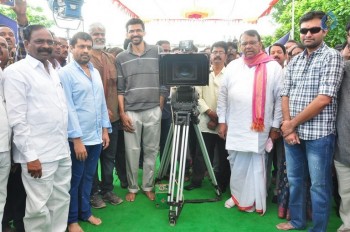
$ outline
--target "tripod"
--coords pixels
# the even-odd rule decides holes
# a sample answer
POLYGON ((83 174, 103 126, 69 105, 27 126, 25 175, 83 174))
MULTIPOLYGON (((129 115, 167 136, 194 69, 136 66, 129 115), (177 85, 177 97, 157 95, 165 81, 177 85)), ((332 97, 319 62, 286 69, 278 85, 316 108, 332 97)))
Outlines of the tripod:
MULTIPOLYGON (((175 225, 185 202, 188 203, 215 202, 221 200, 221 191, 218 186, 213 170, 205 144, 201 133, 198 126, 198 116, 197 103, 196 99, 187 103, 182 102, 180 103, 172 98, 172 107, 174 111, 174 121, 169 131, 164 149, 162 158, 156 182, 160 182, 166 174, 170 162, 170 174, 167 201, 170 207, 169 212, 169 221, 170 225, 175 225), (216 198, 211 199, 184 200, 183 193, 185 169, 186 154, 188 145, 189 128, 191 124, 194 126, 197 140, 200 146, 208 172, 215 190, 216 198)), ((188 91, 195 93, 195 89, 191 87, 192 89, 185 88, 185 92, 189 93, 188 91)))

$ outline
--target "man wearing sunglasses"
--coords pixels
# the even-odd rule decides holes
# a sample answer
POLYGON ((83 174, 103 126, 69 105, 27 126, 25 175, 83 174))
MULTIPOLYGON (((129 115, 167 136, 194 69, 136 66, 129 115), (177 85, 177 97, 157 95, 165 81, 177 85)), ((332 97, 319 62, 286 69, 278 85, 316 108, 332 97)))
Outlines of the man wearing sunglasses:
POLYGON ((284 139, 287 165, 287 175, 290 187, 289 209, 291 218, 289 222, 278 224, 277 228, 281 230, 302 229, 306 228, 306 199, 307 191, 306 184, 308 173, 310 173, 311 185, 310 191, 312 206, 312 214, 313 226, 308 231, 326 232, 328 223, 332 188, 331 173, 335 140, 335 125, 337 105, 337 95, 342 79, 344 62, 339 52, 330 48, 324 43, 324 39, 327 34, 327 17, 323 11, 310 11, 300 18, 300 38, 306 50, 298 56, 291 60, 287 68, 282 94, 282 105, 283 121, 281 127, 284 139))

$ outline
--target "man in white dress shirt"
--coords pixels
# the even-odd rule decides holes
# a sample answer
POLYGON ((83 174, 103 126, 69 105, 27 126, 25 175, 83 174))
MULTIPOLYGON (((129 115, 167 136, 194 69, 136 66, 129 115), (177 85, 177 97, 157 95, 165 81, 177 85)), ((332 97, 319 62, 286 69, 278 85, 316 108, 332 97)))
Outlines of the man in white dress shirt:
MULTIPOLYGON (((7 117, 3 92, 3 75, 1 67, 0 70, 0 218, 2 221, 7 192, 7 184, 11 165, 10 152, 10 139, 11 135, 7 117)), ((3 229, 0 225, 0 231, 3 229)), ((5 39, 4 41, 7 45, 5 39)))
POLYGON ((250 212, 256 211, 263 214, 266 210, 266 186, 264 157, 266 144, 269 137, 273 137, 279 127, 281 120, 281 101, 280 94, 282 69, 280 65, 270 57, 262 52, 262 45, 260 36, 256 30, 248 30, 243 33, 240 38, 240 45, 243 53, 243 57, 232 61, 226 68, 219 92, 217 113, 219 118, 219 126, 218 133, 221 137, 226 139, 226 148, 229 154, 228 160, 231 166, 231 178, 230 182, 231 196, 225 203, 225 207, 230 208, 236 205, 240 210, 250 212))
POLYGON ((9 123, 13 131, 13 158, 15 163, 20 163, 22 170, 22 179, 27 194, 24 224, 26 231, 38 231, 47 232, 57 231, 61 232, 66 230, 70 197, 69 193, 71 173, 71 165, 70 154, 67 137, 67 129, 68 113, 63 89, 58 75, 48 60, 53 50, 53 40, 51 34, 43 25, 30 25, 24 31, 24 44, 27 51, 26 58, 6 68, 4 72, 4 90, 9 123))

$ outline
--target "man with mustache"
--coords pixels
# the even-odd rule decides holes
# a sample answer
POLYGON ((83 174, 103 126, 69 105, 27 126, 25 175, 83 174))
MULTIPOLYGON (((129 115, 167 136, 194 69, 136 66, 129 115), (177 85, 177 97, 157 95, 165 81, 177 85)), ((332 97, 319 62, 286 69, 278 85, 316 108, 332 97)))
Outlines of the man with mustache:
POLYGON ((68 232, 82 232, 81 228, 78 223, 78 219, 89 222, 94 225, 99 225, 102 223, 101 219, 92 215, 89 199, 93 180, 101 150, 108 148, 110 139, 108 135, 111 131, 111 125, 108 116, 108 112, 104 95, 103 86, 99 72, 95 69, 90 61, 92 52, 93 40, 91 36, 84 32, 78 32, 70 39, 70 47, 74 60, 59 71, 60 78, 65 92, 68 106, 68 136, 72 162, 72 174, 70 194, 71 196, 68 221, 68 232))
POLYGON ((274 137, 281 121, 281 103, 279 94, 282 83, 282 69, 278 63, 262 51, 261 37, 256 30, 247 30, 240 37, 240 47, 244 57, 232 61, 226 68, 219 92, 217 112, 219 125, 218 133, 221 138, 226 140, 226 148, 229 154, 228 159, 230 163, 231 171, 230 187, 231 191, 231 196, 225 203, 225 207, 230 208, 237 205, 238 209, 248 212, 256 212, 264 214, 266 210, 266 190, 265 167, 265 148, 269 137, 274 137))
POLYGON ((14 63, 14 62, 19 60, 25 58, 26 54, 26 52, 23 41, 23 30, 27 25, 28 27, 28 20, 26 12, 27 5, 26 1, 19 0, 15 0, 15 5, 11 8, 14 12, 16 14, 16 18, 18 27, 18 41, 16 41, 15 34, 15 32, 9 27, 5 25, 0 25, 0 36, 4 37, 6 40, 8 44, 9 50, 9 58, 8 65, 14 63), (17 44, 15 43, 18 42, 17 44))
POLYGON ((59 57, 56 57, 57 61, 59 62, 61 67, 63 67, 67 64, 68 52, 68 44, 67 39, 66 39, 62 37, 58 37, 58 40, 60 44, 61 52, 59 57))
MULTIPOLYGON (((282 164, 281 163, 282 159, 282 155, 284 158, 284 151, 283 138, 279 135, 281 134, 276 133, 277 137, 271 138, 273 142, 273 147, 271 151, 267 153, 267 166, 266 170, 267 176, 266 175, 267 183, 267 190, 269 190, 271 183, 271 174, 272 162, 274 165, 274 170, 272 174, 276 181, 275 184, 274 194, 272 200, 273 203, 277 203, 277 195, 279 180, 278 170, 282 164)), ((283 45, 279 43, 275 43, 269 47, 269 53, 272 58, 279 63, 284 71, 285 71, 285 62, 287 58, 286 49, 283 45)), ((280 77, 283 78, 283 76, 280 77)))
POLYGON ((57 59, 60 57, 61 53, 61 44, 59 40, 56 36, 52 31, 50 31, 52 35, 54 43, 53 47, 53 51, 49 59, 49 60, 54 68, 55 69, 58 71, 61 67, 61 66, 57 59))
POLYGON ((27 57, 11 65, 5 69, 4 91, 6 100, 6 105, 9 122, 13 132, 13 158, 15 163, 21 163, 22 179, 27 196, 24 223, 25 231, 65 231, 70 199, 69 195, 71 172, 71 160, 69 156, 69 148, 67 139, 68 113, 64 93, 58 75, 48 60, 53 50, 53 40, 51 34, 43 25, 30 25, 24 31, 24 44, 27 51, 27 57))
POLYGON ((143 172, 142 189, 147 197, 151 200, 155 200, 155 195, 153 191, 156 158, 159 151, 160 128, 161 122, 161 110, 168 92, 165 87, 160 88, 159 81, 159 67, 158 60, 159 54, 163 50, 158 46, 150 45, 143 41, 143 38, 146 33, 143 21, 134 17, 128 21, 126 25, 126 35, 130 42, 126 51, 119 53, 116 61, 118 73, 118 98, 120 117, 124 127, 126 166, 129 192, 126 196, 127 201, 133 202, 139 189, 138 182, 138 175, 141 139, 142 136, 143 154, 143 172))
POLYGON ((286 48, 281 44, 277 43, 276 43, 269 47, 269 53, 271 57, 280 64, 282 68, 284 68, 285 62, 287 58, 286 48))
MULTIPOLYGON (((200 113, 199 118, 199 123, 198 125, 203 137, 210 159, 211 163, 213 163, 215 148, 218 148, 219 163, 218 168, 219 172, 216 175, 219 186, 222 191, 225 191, 229 183, 230 169, 227 157, 228 155, 225 149, 225 140, 219 137, 217 133, 218 117, 216 112, 218 93, 225 70, 225 65, 228 49, 227 43, 223 41, 215 42, 210 49, 210 61, 212 65, 210 74, 209 75, 209 84, 206 86, 198 86, 196 89, 199 95, 198 105, 198 109, 200 113)), ((183 188, 189 190, 201 187, 201 185, 206 169, 206 167, 203 156, 199 145, 197 145, 195 155, 193 158, 193 170, 191 184, 183 188)))
POLYGON ((9 53, 7 41, 1 36, 0 37, 0 66, 3 71, 7 65, 9 58, 9 53))
MULTIPOLYGON (((103 150, 100 157, 101 171, 101 181, 99 184, 97 168, 96 171, 90 201, 93 208, 102 208, 106 207, 105 201, 113 205, 121 204, 124 201, 113 192, 114 187, 113 184, 113 171, 115 166, 115 161, 117 153, 118 129, 118 122, 119 118, 118 107, 117 84, 117 70, 115 64, 115 57, 103 50, 105 47, 105 35, 106 31, 104 26, 100 23, 92 23, 89 28, 89 33, 93 40, 93 45, 91 53, 91 62, 99 72, 102 79, 104 93, 108 110, 109 119, 112 126, 112 131, 109 135, 110 141, 109 147, 103 150), (101 195, 103 200, 101 200, 100 193, 101 195)), ((124 174, 123 176, 118 168, 117 169, 120 181, 126 183, 125 158, 118 163, 118 165, 123 166, 124 174)))
POLYGON ((11 59, 14 59, 14 56, 16 48, 16 43, 15 34, 13 30, 11 28, 4 25, 0 25, 0 36, 3 37, 6 41, 8 45, 8 49, 12 55, 11 59))

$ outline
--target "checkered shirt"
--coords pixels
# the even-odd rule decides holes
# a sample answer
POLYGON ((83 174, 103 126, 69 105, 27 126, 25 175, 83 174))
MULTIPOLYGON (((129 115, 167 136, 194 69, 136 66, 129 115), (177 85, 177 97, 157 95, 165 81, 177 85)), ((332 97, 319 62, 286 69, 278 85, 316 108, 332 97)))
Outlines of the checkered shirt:
POLYGON ((306 108, 318 95, 325 95, 331 97, 332 99, 331 103, 324 108, 318 115, 306 122, 300 125, 295 129, 300 139, 307 140, 314 140, 335 133, 335 125, 337 106, 337 95, 343 76, 344 61, 339 52, 330 48, 323 42, 321 46, 308 57, 306 51, 293 58, 288 65, 285 78, 284 85, 281 95, 289 97, 289 107, 291 119, 293 118, 306 108))

